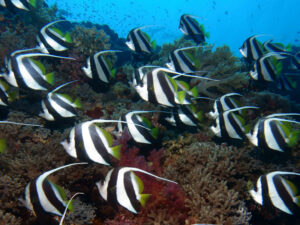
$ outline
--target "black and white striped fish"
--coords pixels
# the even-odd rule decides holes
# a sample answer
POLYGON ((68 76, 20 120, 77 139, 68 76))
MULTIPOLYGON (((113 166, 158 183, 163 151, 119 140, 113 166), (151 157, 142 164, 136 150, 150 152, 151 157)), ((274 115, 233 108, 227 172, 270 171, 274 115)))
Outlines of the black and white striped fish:
POLYGON ((72 58, 59 56, 33 52, 32 51, 37 49, 27 49, 23 50, 20 50, 12 52, 9 57, 6 61, 6 71, 0 75, 12 86, 26 89, 37 90, 47 90, 47 86, 53 83, 53 73, 46 74, 46 70, 42 63, 32 58, 39 57, 49 57, 65 59, 74 59, 72 58))
POLYGON ((264 55, 263 55, 257 59, 253 66, 253 68, 250 72, 250 75, 252 79, 257 80, 262 80, 270 82, 273 82, 277 80, 280 76, 282 72, 282 64, 279 60, 287 58, 284 55, 272 52, 264 55))
POLYGON ((145 206, 146 202, 150 196, 150 194, 143 194, 144 185, 142 181, 135 173, 136 172, 148 175, 157 179, 177 184, 176 182, 163 178, 159 177, 155 175, 140 169, 131 167, 119 167, 112 169, 108 172, 104 181, 100 181, 96 183, 96 185, 102 198, 109 202, 113 207, 117 209, 117 206, 120 205, 130 211, 134 213, 138 212, 141 206, 145 206))
POLYGON ((190 104, 187 93, 183 90, 179 88, 175 80, 166 74, 166 72, 173 73, 177 73, 173 71, 166 68, 157 67, 148 72, 142 77, 141 82, 137 83, 137 81, 133 80, 133 84, 137 84, 134 87, 138 93, 141 98, 146 101, 157 104, 173 107, 178 104, 190 104))
POLYGON ((166 63, 166 65, 169 69, 182 73, 194 73, 196 69, 195 66, 195 62, 184 52, 187 50, 196 48, 199 46, 189 46, 191 47, 187 47, 176 49, 174 50, 169 53, 169 63, 166 63))
POLYGON ((262 44, 256 39, 258 37, 262 35, 255 35, 250 37, 245 40, 242 46, 239 50, 243 57, 247 59, 247 60, 251 62, 256 60, 260 58, 264 53, 262 44))
POLYGON ((191 126, 195 127, 198 126, 199 122, 202 121, 203 117, 203 115, 202 111, 197 110, 195 106, 192 104, 190 105, 184 105, 176 106, 176 107, 172 109, 172 113, 170 116, 166 116, 164 119, 168 122, 173 126, 175 126, 179 128, 187 126, 191 126))
POLYGON ((64 20, 59 20, 50 23, 41 28, 40 32, 37 36, 37 40, 41 51, 45 53, 47 53, 55 55, 66 55, 66 51, 71 47, 72 41, 69 31, 64 33, 59 29, 52 26, 58 23, 67 22, 69 21, 64 20))
POLYGON ((286 149, 294 146, 298 143, 299 139, 299 129, 292 129, 291 124, 300 126, 300 122, 294 120, 284 119, 289 116, 300 116, 300 114, 296 113, 280 113, 278 114, 272 114, 263 118, 259 119, 255 125, 251 133, 250 132, 246 134, 250 142, 254 145, 260 148, 274 150, 282 152, 286 149))
POLYGON ((208 114, 211 118, 216 119, 219 115, 225 111, 236 108, 240 107, 238 102, 233 98, 231 97, 236 96, 242 96, 238 93, 227 93, 214 101, 214 106, 213 104, 214 111, 210 111, 208 114))
POLYGON ((181 16, 180 21, 179 29, 181 30, 184 35, 187 35, 191 37, 197 44, 201 44, 205 42, 205 37, 209 37, 209 34, 205 32, 203 25, 201 25, 193 18, 198 18, 198 17, 190 15, 185 14, 181 16))
POLYGON ((10 10, 14 12, 15 8, 16 8, 28 11, 33 7, 36 7, 36 0, 0 0, 0 5, 3 7, 5 7, 10 10))
POLYGON ((249 192, 252 198, 258 203, 266 207, 271 207, 272 205, 278 209, 288 214, 298 216, 300 215, 300 196, 298 191, 300 187, 295 185, 294 183, 283 177, 294 177, 299 179, 300 173, 279 171, 275 171, 264 175, 260 176, 257 182, 255 189, 250 190, 249 192))
POLYGON ((148 119, 144 117, 139 115, 139 114, 146 113, 155 112, 153 111, 133 111, 128 113, 121 116, 120 121, 123 121, 127 123, 118 123, 118 132, 123 132, 124 128, 127 127, 130 134, 134 141, 138 143, 147 144, 152 144, 156 142, 158 138, 158 135, 159 131, 157 127, 154 127, 148 119))
POLYGON ((268 52, 278 52, 276 53, 289 52, 291 47, 291 46, 288 45, 286 48, 283 44, 279 43, 272 43, 273 40, 268 40, 263 43, 263 45, 264 49, 268 52))
POLYGON ((108 50, 106 51, 101 51, 91 56, 87 59, 87 67, 82 67, 83 70, 87 77, 98 83, 109 83, 109 82, 113 76, 114 77, 116 70, 112 68, 112 66, 110 62, 103 57, 103 54, 115 53, 116 52, 122 52, 118 50, 108 50))
POLYGON ((93 162, 105 165, 111 165, 112 161, 111 156, 117 159, 120 159, 120 153, 121 145, 113 145, 113 138, 110 133, 94 124, 98 123, 113 122, 119 122, 114 120, 109 120, 97 119, 95 120, 89 121, 78 124, 71 130, 69 138, 69 142, 66 140, 61 143, 69 155, 82 161, 89 162, 93 162))
POLYGON ((182 105, 191 104, 190 101, 191 97, 195 97, 198 95, 196 86, 190 89, 187 83, 177 80, 180 76, 197 78, 198 79, 204 79, 216 81, 210 78, 198 76, 199 75, 192 75, 180 73, 163 67, 145 66, 140 68, 134 72, 133 77, 132 85, 136 90, 141 98, 146 101, 157 104, 173 107, 176 105, 182 105), (152 69, 145 74, 142 70, 147 67, 152 67, 152 69), (175 74, 175 76, 171 77, 167 74, 175 74))
POLYGON ((240 111, 246 109, 256 109, 259 107, 249 106, 245 106, 243 107, 242 107, 231 109, 219 114, 215 121, 215 126, 211 126, 210 128, 216 136, 222 138, 220 137, 227 139, 227 138, 238 139, 242 140, 245 136, 245 132, 246 134, 250 128, 245 123, 245 121, 242 116, 239 115, 234 112, 240 111))
POLYGON ((130 31, 127 37, 126 45, 133 51, 137 53, 138 54, 144 54, 148 55, 153 53, 156 45, 155 42, 156 41, 151 41, 149 35, 144 32, 141 31, 141 29, 148 27, 150 26, 143 26, 141 27, 135 28, 130 31))
POLYGON ((35 179, 26 186, 25 193, 25 200, 20 199, 29 210, 33 211, 39 222, 43 224, 59 224, 52 217, 56 215, 58 216, 62 216, 64 212, 66 205, 66 201, 63 199, 65 194, 62 188, 48 180, 47 177, 55 172, 68 167, 76 165, 82 165, 87 163, 73 163, 56 168, 48 171, 42 174, 35 179))
POLYGON ((77 98, 74 102, 71 97, 69 95, 54 93, 63 87, 71 83, 75 82, 76 81, 72 81, 61 85, 53 90, 47 94, 47 96, 41 103, 41 108, 42 108, 40 113, 39 116, 49 121, 53 121, 70 118, 74 117, 77 115, 75 107, 76 108, 80 108, 81 104, 79 98, 77 98))

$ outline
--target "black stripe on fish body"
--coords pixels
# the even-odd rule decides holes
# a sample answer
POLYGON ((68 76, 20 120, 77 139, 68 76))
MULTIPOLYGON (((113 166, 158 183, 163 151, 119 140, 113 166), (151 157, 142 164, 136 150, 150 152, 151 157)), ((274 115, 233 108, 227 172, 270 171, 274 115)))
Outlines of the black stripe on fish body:
POLYGON ((204 42, 205 42, 205 37, 202 31, 199 26, 194 19, 190 17, 186 17, 186 26, 188 33, 194 40, 197 44, 204 42))
POLYGON ((47 89, 47 86, 49 86, 47 82, 43 79, 41 74, 39 73, 38 72, 32 65, 29 58, 25 57, 27 58, 23 58, 22 61, 23 64, 26 68, 33 79, 41 86, 47 89))
MULTIPOLYGON (((63 51, 58 51, 55 49, 50 45, 49 44, 43 35, 39 31, 38 36, 39 38, 41 42, 42 42, 49 54, 62 56, 66 56, 67 54, 67 49, 63 51)), ((60 39, 48 30, 48 27, 45 31, 46 35, 47 35, 51 38, 55 40, 54 41, 67 48, 70 47, 70 44, 60 39)))
POLYGON ((249 39, 249 43, 251 51, 250 50, 251 55, 250 59, 252 60, 256 60, 262 56, 263 54, 263 52, 256 38, 254 38, 252 39, 252 43, 250 42, 251 40, 249 39), (254 53, 256 53, 257 56, 256 57, 254 53))
POLYGON ((221 114, 223 113, 219 114, 219 121, 220 129, 221 137, 224 139, 229 139, 230 137, 227 131, 225 124, 225 122, 223 114, 221 114))
MULTIPOLYGON (((233 100, 229 97, 225 97, 224 101, 225 103, 229 108, 229 109, 233 109, 236 108, 236 104, 235 106, 233 100)), ((222 109, 224 112, 224 108, 223 107, 225 106, 222 105, 222 109)))
MULTIPOLYGON (((145 139, 151 143, 154 143, 155 141, 154 137, 151 135, 150 131, 142 127, 138 126, 135 125, 138 125, 145 126, 145 124, 139 120, 137 115, 135 114, 133 114, 131 119, 134 124, 134 125, 138 131, 145 139)), ((129 131, 130 133, 130 130, 129 131)))
MULTIPOLYGON (((66 110, 74 114, 75 115, 77 115, 77 113, 74 107, 66 102, 60 99, 56 94, 52 94, 51 99, 53 101, 54 101, 60 106, 66 110)), ((61 114, 60 117, 62 117, 61 114)))
MULTIPOLYGON (((263 73, 262 70, 263 72, 262 68, 262 64, 258 59, 255 63, 256 67, 256 70, 258 75, 257 80, 259 81, 263 81, 265 80, 264 77, 263 73)), ((253 71, 255 70, 254 68, 253 71)))
POLYGON ((38 197, 38 194, 36 184, 37 179, 36 179, 29 184, 30 199, 35 215, 36 215, 39 222, 43 222, 43 224, 54 224, 52 215, 45 211, 42 206, 38 197))
POLYGON ((270 121, 270 123, 269 124, 273 135, 279 147, 279 148, 284 149, 288 148, 288 146, 285 141, 284 138, 281 133, 275 121, 270 121))
MULTIPOLYGON (((118 127, 117 125, 118 131, 123 132, 125 128, 127 125, 124 123, 122 123, 118 122, 118 127)), ((120 118, 120 121, 126 122, 126 114, 122 114, 120 118)))
MULTIPOLYGON (((99 83, 103 83, 104 82, 100 77, 100 73, 102 73, 102 71, 98 71, 97 68, 96 64, 99 63, 99 66, 102 67, 102 65, 100 61, 102 60, 100 54, 97 58, 97 60, 98 62, 95 61, 94 56, 90 56, 90 63, 91 67, 92 75, 93 80, 99 83)), ((106 79, 107 77, 105 73, 106 79)))
POLYGON ((235 119, 234 120, 233 114, 235 113, 229 113, 228 115, 228 119, 233 128, 240 137, 243 138, 245 137, 245 135, 242 129, 235 119))
POLYGON ((259 122, 257 136, 256 138, 258 139, 257 146, 262 149, 269 149, 269 148, 266 142, 265 135, 264 123, 265 123, 264 119, 263 119, 260 121, 259 122))
POLYGON ((125 188, 126 193, 129 199, 131 204, 136 211, 138 211, 140 207, 140 204, 135 193, 131 178, 131 171, 129 171, 124 174, 124 180, 123 180, 125 188))
POLYGON ((182 105, 184 106, 181 106, 180 108, 182 111, 193 123, 198 124, 199 120, 195 117, 191 109, 190 109, 186 106, 182 105))
POLYGON ((50 180, 45 179, 43 182, 42 187, 46 196, 48 201, 49 201, 62 215, 65 209, 65 205, 60 201, 59 200, 55 194, 54 190, 49 181, 50 180))
POLYGON ((1 88, 1 85, 0 88, 0 98, 3 103, 7 105, 8 105, 8 95, 5 90, 1 88))
POLYGON ((54 109, 51 103, 48 98, 48 97, 43 100, 43 101, 45 105, 45 106, 49 113, 54 119, 55 120, 60 119, 62 118, 60 114, 54 109))
POLYGON ((87 151, 84 146, 84 139, 83 135, 91 135, 89 134, 83 134, 82 131, 82 124, 79 124, 75 126, 75 137, 74 137, 76 153, 77 157, 80 161, 88 162, 92 162, 92 161, 88 156, 86 151, 87 151))
POLYGON ((262 175, 261 178, 260 183, 261 181, 262 194, 262 198, 263 202, 262 202, 264 207, 270 208, 274 207, 272 205, 271 199, 270 201, 269 190, 269 186, 266 175, 262 175))
MULTIPOLYGON (((99 62, 102 69, 107 80, 110 81, 111 79, 111 74, 110 69, 105 61, 105 59, 100 55, 96 58, 98 58, 98 62, 99 62)), ((99 79, 101 80, 100 76, 99 79)), ((98 75, 100 75, 99 72, 98 75)))
MULTIPOLYGON (((157 77, 160 85, 163 91, 163 92, 167 99, 170 104, 175 105, 176 105, 175 99, 175 95, 174 90, 172 90, 168 81, 168 79, 166 75, 165 75, 163 71, 159 71, 157 74, 157 77)), ((160 96, 159 95, 158 97, 156 92, 155 95, 157 100, 160 96)), ((155 93, 155 90, 154 91, 155 93)))
POLYGON ((146 74, 147 78, 147 85, 148 97, 148 101, 152 103, 157 104, 158 102, 154 91, 153 76, 152 71, 150 71, 146 74))
MULTIPOLYGON (((153 50, 151 45, 148 40, 142 32, 141 30, 137 30, 137 32, 139 43, 139 45, 141 41, 144 44, 146 48, 146 53, 150 54, 153 50)), ((145 50, 141 50, 144 52, 145 52, 145 50)))
MULTIPOLYGON (((268 58, 266 58, 263 60, 266 70, 267 68, 268 73, 273 81, 277 80, 276 73, 274 66, 273 66, 268 58)), ((263 73, 262 76, 264 76, 263 73)))
POLYGON ((23 77, 19 69, 18 63, 17 62, 16 57, 11 57, 11 65, 14 78, 15 77, 18 87, 21 88, 27 89, 29 88, 26 84, 23 79, 23 77))
MULTIPOLYGON (((111 160, 110 155, 107 150, 104 144, 97 131, 97 126, 93 124, 89 126, 89 134, 97 151, 105 161, 109 164, 111 164, 111 160)), ((87 150, 88 152, 88 149, 87 150)))
POLYGON ((142 81, 141 83, 141 78, 140 74, 139 69, 135 68, 134 71, 134 78, 136 82, 136 85, 140 85, 142 88, 144 84, 143 83, 142 81))
POLYGON ((185 72, 190 73, 190 72, 195 70, 195 68, 192 62, 191 61, 183 51, 179 51, 177 52, 178 56, 178 58, 175 54, 176 49, 170 53, 170 56, 171 62, 172 60, 176 71, 178 72, 185 73, 185 72), (186 71, 186 69, 182 68, 182 64, 183 64, 191 71, 186 71))
POLYGON ((224 112, 223 106, 221 102, 217 100, 216 103, 216 108, 218 113, 220 114, 224 112))
POLYGON ((191 71, 195 71, 195 67, 194 64, 191 60, 186 54, 184 51, 179 51, 178 54, 181 58, 182 60, 185 64, 191 71))
POLYGON ((117 211, 119 203, 117 199, 117 188, 121 188, 116 186, 117 185, 117 181, 119 178, 119 170, 122 168, 114 168, 111 175, 110 179, 107 186, 107 202, 113 206, 117 211))
POLYGON ((273 181, 277 191, 280 198, 284 203, 287 208, 293 213, 297 210, 298 206, 294 203, 292 198, 286 189, 280 177, 280 175, 276 175, 273 177, 273 181))

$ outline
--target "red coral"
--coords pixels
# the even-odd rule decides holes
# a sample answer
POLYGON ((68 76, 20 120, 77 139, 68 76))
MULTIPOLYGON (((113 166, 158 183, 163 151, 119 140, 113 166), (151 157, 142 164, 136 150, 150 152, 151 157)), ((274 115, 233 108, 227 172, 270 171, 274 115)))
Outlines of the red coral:
POLYGON ((94 119, 96 119, 100 118, 105 114, 101 111, 103 110, 99 107, 95 107, 94 109, 88 110, 85 112, 85 114, 94 119))

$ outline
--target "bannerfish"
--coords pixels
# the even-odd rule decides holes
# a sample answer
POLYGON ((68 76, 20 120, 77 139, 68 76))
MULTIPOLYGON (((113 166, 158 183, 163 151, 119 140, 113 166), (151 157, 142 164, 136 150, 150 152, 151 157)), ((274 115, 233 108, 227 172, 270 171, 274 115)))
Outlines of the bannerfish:
MULTIPOLYGON (((144 100, 155 104, 159 104, 167 106, 173 107, 178 104, 190 104, 186 92, 178 88, 176 81, 166 74, 166 72, 177 73, 173 71, 165 68, 158 67, 153 69, 145 74, 142 79, 138 84, 134 86, 140 97, 144 100)), ((137 83, 135 80, 133 83, 137 83)))
POLYGON ((239 50, 243 57, 247 59, 247 60, 251 62, 256 60, 260 58, 264 54, 263 47, 263 46, 256 38, 262 35, 255 35, 250 37, 245 40, 242 46, 239 50))
POLYGON ((157 127, 153 127, 153 126, 149 120, 145 117, 139 115, 139 114, 155 112, 153 111, 133 111, 125 114, 121 116, 120 121, 124 121, 127 123, 120 123, 119 121, 117 128, 118 132, 123 132, 124 128, 127 127, 130 134, 134 141, 138 143, 147 144, 152 144, 156 142, 158 138, 159 131, 157 127), (147 129, 143 128, 145 127, 149 128, 147 129), (141 126, 136 126, 139 125, 141 126))
POLYGON ((205 38, 209 38, 209 34, 204 30, 204 26, 199 24, 197 20, 193 18, 198 18, 198 17, 186 14, 184 14, 180 17, 180 21, 179 28, 183 34, 191 37, 196 43, 197 44, 201 44, 205 42, 205 38))
POLYGON ((72 58, 59 56, 42 53, 36 53, 32 51, 37 49, 26 49, 24 50, 18 50, 13 52, 6 60, 6 71, 0 75, 10 84, 10 85, 21 88, 35 90, 39 90, 46 91, 48 85, 54 83, 53 73, 46 73, 46 69, 42 63, 32 58, 39 57, 48 57, 66 59, 74 59, 72 58))
POLYGON ((273 40, 268 40, 263 43, 263 45, 264 49, 268 52, 275 52, 279 53, 284 52, 290 52, 291 48, 291 46, 289 45, 285 47, 282 43, 272 43, 273 40))
POLYGON ((178 127, 192 126, 194 127, 198 126, 198 123, 202 121, 203 117, 203 115, 202 111, 197 110, 195 106, 196 105, 190 104, 192 105, 180 105, 173 108, 172 109, 172 113, 170 116, 166 116, 164 119, 168 122, 173 126, 178 127))
POLYGON ((143 194, 144 186, 142 180, 134 173, 136 172, 148 175, 157 179, 177 184, 176 182, 160 177, 140 169, 131 167, 119 167, 112 169, 108 172, 104 181, 100 181, 96 183, 96 185, 102 198, 109 202, 113 207, 117 209, 117 206, 120 205, 125 208, 131 212, 136 214, 139 210, 142 205, 144 207, 147 201, 151 194, 143 194))
POLYGON ((53 121, 70 118, 75 117, 77 114, 75 108, 80 108, 81 104, 79 98, 77 98, 74 102, 72 99, 69 95, 64 94, 54 93, 63 87, 71 83, 75 82, 76 81, 72 81, 61 85, 56 88, 47 94, 46 98, 42 100, 41 104, 41 108, 42 108, 40 113, 39 116, 49 121, 53 121))
POLYGON ((31 7, 36 7, 36 0, 0 0, 0 5, 3 7, 5 7, 11 11, 14 12, 15 8, 21 9, 24 10, 29 11, 31 7))
POLYGON ((104 58, 103 54, 115 53, 116 52, 122 52, 118 50, 107 50, 105 51, 101 51, 91 56, 87 59, 87 67, 82 67, 82 69, 86 75, 88 77, 94 81, 99 83, 109 83, 110 79, 115 76, 116 70, 112 68, 111 62, 104 58))
POLYGON ((273 82, 277 80, 280 76, 282 72, 282 68, 283 68, 282 62, 278 61, 279 60, 287 58, 284 55, 272 52, 266 54, 262 56, 257 59, 253 66, 253 68, 249 73, 252 79, 257 80, 263 80, 269 82, 273 82))
POLYGON ((67 22, 69 21, 64 20, 59 20, 49 23, 43 27, 41 29, 37 36, 37 39, 39 47, 42 52, 51 54, 56 55, 66 55, 66 51, 71 47, 72 41, 69 31, 64 33, 59 29, 52 26, 58 23, 67 22))
POLYGON ((126 46, 127 44, 128 48, 138 54, 144 54, 148 55, 153 53, 155 49, 156 45, 156 43, 155 41, 151 41, 150 36, 144 32, 141 31, 141 29, 148 27, 150 26, 143 26, 141 27, 135 28, 130 31, 127 37, 126 46))
POLYGON ((224 112, 228 110, 240 107, 239 104, 239 103, 236 99, 232 98, 236 96, 242 96, 238 93, 227 93, 214 101, 213 109, 215 110, 209 112, 208 114, 211 118, 216 119, 219 115, 219 114, 224 112))
POLYGON ((180 76, 193 77, 199 79, 215 80, 210 78, 180 73, 163 67, 156 67, 150 66, 154 68, 145 74, 142 70, 138 70, 133 74, 133 78, 132 85, 136 90, 141 98, 146 101, 156 104, 160 104, 166 106, 174 107, 176 105, 182 105, 191 104, 190 99, 198 95, 196 86, 190 89, 188 85, 184 81, 177 80, 180 76), (167 74, 176 74, 172 77, 167 74), (143 75, 137 75, 140 71, 143 75), (138 83, 137 79, 141 80, 138 83))
POLYGON ((26 186, 25 193, 25 199, 20 199, 26 207, 34 213, 40 223, 45 224, 58 224, 54 222, 53 216, 57 215, 58 216, 62 216, 66 206, 65 195, 64 190, 59 186, 48 180, 47 177, 55 172, 68 167, 76 165, 82 165, 87 163, 73 163, 56 168, 48 171, 42 174, 35 179, 26 186))
POLYGON ((300 132, 299 130, 292 129, 291 124, 298 125, 300 124, 300 122, 294 120, 284 119, 289 116, 300 116, 300 114, 296 113, 279 113, 277 114, 272 114, 258 120, 251 132, 247 133, 246 135, 251 143, 256 146, 263 149, 267 149, 274 150, 282 152, 289 147, 292 147, 296 145, 298 141, 300 132))
POLYGON ((268 207, 273 206, 282 211, 288 214, 293 215, 300 215, 300 201, 299 188, 291 181, 284 178, 286 176, 300 176, 300 173, 279 171, 275 171, 269 173, 265 175, 260 176, 258 180, 255 188, 249 191, 252 198, 258 203, 263 206, 268 207))
POLYGON ((192 59, 191 56, 188 56, 185 51, 191 49, 197 48, 199 46, 189 46, 191 47, 187 47, 176 49, 174 50, 169 53, 169 63, 166 63, 166 65, 169 69, 182 73, 194 73, 196 69, 195 67, 195 63, 192 59))
POLYGON ((103 129, 98 127, 96 123, 115 122, 119 122, 115 120, 109 120, 97 119, 78 124, 74 127, 72 129, 69 136, 69 142, 66 140, 61 143, 68 154, 73 157, 85 162, 94 162, 100 164, 107 165, 111 165, 111 156, 119 160, 120 158, 120 153, 121 145, 117 145, 113 146, 113 138, 110 133, 103 129))
POLYGON ((244 118, 236 113, 235 112, 246 109, 256 109, 259 107, 249 106, 245 106, 243 107, 242 107, 231 109, 219 114, 215 121, 215 126, 211 126, 210 128, 217 137, 227 138, 238 139, 242 140, 245 136, 245 132, 246 134, 250 129, 249 125, 246 125, 244 118))

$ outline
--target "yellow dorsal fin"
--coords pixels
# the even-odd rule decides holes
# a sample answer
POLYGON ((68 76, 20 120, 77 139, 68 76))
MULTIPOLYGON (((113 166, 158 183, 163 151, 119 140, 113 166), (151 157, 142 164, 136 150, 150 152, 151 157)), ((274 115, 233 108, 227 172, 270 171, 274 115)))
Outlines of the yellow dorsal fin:
POLYGON ((183 103, 186 95, 186 92, 184 91, 181 91, 177 92, 178 99, 181 104, 183 103))
POLYGON ((120 154, 122 145, 118 145, 111 147, 112 153, 112 154, 116 159, 120 160, 120 154))
POLYGON ((29 59, 41 70, 42 74, 46 74, 46 70, 43 64, 39 61, 32 58, 29 59))
POLYGON ((106 140, 107 140, 109 146, 111 147, 113 143, 113 138, 111 134, 105 130, 101 128, 99 129, 101 130, 103 135, 104 135, 106 140))
POLYGON ((133 172, 132 173, 134 176, 136 183, 137 181, 138 189, 138 193, 141 194, 142 193, 144 189, 144 185, 142 180, 133 172))
POLYGON ((286 188, 288 188, 288 192, 293 196, 291 197, 295 197, 298 193, 298 190, 295 184, 292 182, 284 178, 282 178, 282 180, 286 188))
POLYGON ((63 32, 59 29, 55 27, 49 29, 53 30, 52 31, 56 33, 62 38, 64 37, 63 32))
POLYGON ((71 96, 67 94, 56 94, 66 99, 71 102, 73 102, 73 100, 71 96))
POLYGON ((150 197, 152 195, 150 194, 141 194, 140 197, 140 202, 143 208, 144 206, 145 208, 146 203, 150 197))

